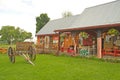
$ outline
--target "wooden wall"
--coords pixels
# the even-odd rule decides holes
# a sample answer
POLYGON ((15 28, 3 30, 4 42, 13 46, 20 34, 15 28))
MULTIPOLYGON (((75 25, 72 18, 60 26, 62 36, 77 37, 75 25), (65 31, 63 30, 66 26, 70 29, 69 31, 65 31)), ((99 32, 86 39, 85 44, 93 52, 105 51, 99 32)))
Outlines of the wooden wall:
POLYGON ((50 36, 37 36, 37 42, 36 47, 38 51, 38 52, 49 53, 53 51, 57 51, 58 47, 58 36, 56 35, 52 35, 50 36), (46 42, 46 37, 47 37, 47 41, 49 42, 46 42), (48 40, 48 38, 49 38, 49 39, 48 40), (46 48, 46 46, 47 46, 47 47, 46 48))

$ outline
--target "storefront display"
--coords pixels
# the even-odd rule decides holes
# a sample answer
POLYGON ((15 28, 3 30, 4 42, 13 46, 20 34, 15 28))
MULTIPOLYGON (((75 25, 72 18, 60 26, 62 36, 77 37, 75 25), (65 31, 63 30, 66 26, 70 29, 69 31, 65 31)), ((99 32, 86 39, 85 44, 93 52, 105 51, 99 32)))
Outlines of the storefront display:
POLYGON ((80 32, 79 37, 79 53, 82 55, 86 55, 90 54, 91 55, 95 55, 96 53, 96 40, 95 36, 92 35, 92 34, 85 32, 80 32))
POLYGON ((103 55, 114 55, 112 56, 120 55, 119 53, 120 47, 120 33, 117 29, 111 28, 112 29, 107 29, 109 30, 105 32, 107 33, 103 32, 105 33, 104 37, 105 36, 103 39, 103 51, 102 49, 103 53, 102 51, 103 55), (105 39, 104 40, 104 38, 105 38, 105 39))

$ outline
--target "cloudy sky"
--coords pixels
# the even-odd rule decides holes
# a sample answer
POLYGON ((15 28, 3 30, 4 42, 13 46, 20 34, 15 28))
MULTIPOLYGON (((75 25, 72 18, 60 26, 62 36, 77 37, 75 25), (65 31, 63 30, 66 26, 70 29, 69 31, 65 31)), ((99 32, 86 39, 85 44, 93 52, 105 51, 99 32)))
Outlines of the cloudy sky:
POLYGON ((80 14, 85 8, 108 2, 115 1, 113 0, 0 0, 0 29, 2 25, 3 26, 8 25, 19 27, 22 29, 27 30, 25 31, 32 32, 34 37, 35 33, 36 25, 36 19, 35 21, 36 16, 38 16, 42 13, 47 13, 51 20, 60 18, 62 17, 62 13, 66 11, 68 11, 72 12, 73 15, 80 14))

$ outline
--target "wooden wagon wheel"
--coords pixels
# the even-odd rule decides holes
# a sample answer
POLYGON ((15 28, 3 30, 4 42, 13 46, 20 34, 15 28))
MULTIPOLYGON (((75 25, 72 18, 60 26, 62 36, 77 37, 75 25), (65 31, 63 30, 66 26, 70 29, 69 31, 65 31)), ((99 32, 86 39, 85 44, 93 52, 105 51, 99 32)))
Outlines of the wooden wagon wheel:
POLYGON ((10 61, 10 62, 15 63, 15 55, 14 55, 12 47, 9 47, 8 50, 8 54, 10 61))
POLYGON ((31 46, 29 46, 28 50, 28 54, 30 58, 30 60, 34 61, 36 58, 36 53, 35 48, 34 48, 31 46))

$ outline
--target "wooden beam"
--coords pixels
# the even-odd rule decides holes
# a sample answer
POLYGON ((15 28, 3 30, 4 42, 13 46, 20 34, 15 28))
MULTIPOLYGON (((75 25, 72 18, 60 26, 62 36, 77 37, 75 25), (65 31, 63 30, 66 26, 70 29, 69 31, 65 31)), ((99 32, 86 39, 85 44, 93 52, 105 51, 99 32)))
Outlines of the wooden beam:
POLYGON ((26 55, 23 53, 22 52, 23 57, 31 64, 34 66, 36 65, 30 60, 30 59, 27 53, 26 55))
POLYGON ((59 34, 58 37, 58 50, 57 48, 56 56, 60 55, 59 54, 60 48, 60 32, 57 34, 59 34))

